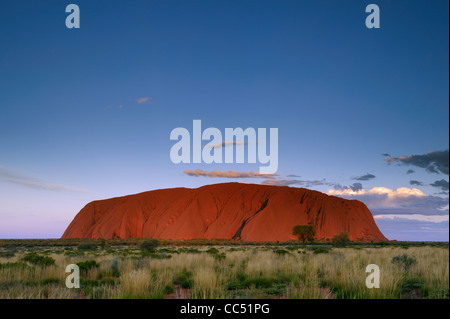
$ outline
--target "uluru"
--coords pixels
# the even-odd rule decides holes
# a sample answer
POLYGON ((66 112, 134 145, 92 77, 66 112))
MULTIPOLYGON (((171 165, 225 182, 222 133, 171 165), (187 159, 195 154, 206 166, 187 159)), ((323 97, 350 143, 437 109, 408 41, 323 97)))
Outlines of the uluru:
POLYGON ((224 183, 205 186, 193 189, 185 188, 160 189, 126 196, 90 202, 77 214, 64 233, 62 238, 102 238, 109 239, 122 238, 191 239, 202 238, 211 239, 216 238, 249 241, 293 241, 292 228, 296 225, 314 224, 316 231, 316 239, 327 240, 343 231, 348 232, 350 240, 363 242, 387 240, 377 226, 369 209, 361 201, 344 199, 308 189, 293 187, 238 183, 224 183))

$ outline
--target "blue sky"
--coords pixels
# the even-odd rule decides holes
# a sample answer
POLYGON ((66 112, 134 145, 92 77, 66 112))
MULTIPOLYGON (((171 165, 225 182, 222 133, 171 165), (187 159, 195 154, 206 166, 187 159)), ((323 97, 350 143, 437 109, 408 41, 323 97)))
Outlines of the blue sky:
POLYGON ((252 1, 248 0, 232 1, 85 1, 7 1, 0 12, 0 223, 0 238, 59 238, 76 213, 89 201, 168 187, 196 187, 208 184, 234 181, 306 187, 365 202, 374 214, 376 222, 389 239, 408 240, 448 240, 449 56, 448 1, 252 1), (193 119, 201 119, 203 128, 278 128, 279 142, 278 176, 274 179, 256 178, 227 178, 229 170, 241 173, 258 171, 259 164, 173 164, 168 154, 174 142, 168 138, 172 129, 182 126, 192 131, 193 119), (378 3, 381 13, 381 29, 366 29, 365 6, 370 3, 378 3), (65 6, 75 2, 81 10, 81 29, 67 29, 65 6), (223 172, 223 177, 207 177, 214 170, 223 172), (205 176, 185 173, 201 169, 205 176))

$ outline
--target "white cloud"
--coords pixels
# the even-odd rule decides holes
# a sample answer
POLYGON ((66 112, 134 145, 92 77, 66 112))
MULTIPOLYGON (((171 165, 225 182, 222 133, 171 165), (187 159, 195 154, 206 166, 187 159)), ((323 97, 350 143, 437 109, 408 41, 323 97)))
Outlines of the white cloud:
POLYGON ((449 199, 436 196, 427 195, 418 189, 405 187, 394 189, 396 190, 385 187, 374 187, 367 191, 362 189, 356 191, 348 188, 344 189, 329 189, 327 192, 328 195, 338 196, 348 199, 354 199, 359 200, 367 205, 374 215, 381 214, 412 214, 435 215, 444 215, 448 214, 448 207, 449 199))
POLYGON ((423 192, 416 188, 408 188, 404 187, 394 190, 384 187, 374 187, 367 191, 362 189, 355 191, 349 188, 345 189, 329 189, 326 194, 337 196, 341 195, 352 196, 364 195, 368 194, 379 195, 386 195, 388 198, 393 199, 401 197, 405 197, 414 196, 418 197, 427 196, 423 192))
POLYGON ((376 215, 375 214, 374 219, 378 220, 385 219, 391 220, 398 219, 404 219, 418 221, 424 222, 439 223, 449 221, 449 216, 447 215, 432 215, 410 214, 397 214, 399 215, 391 214, 387 214, 385 215, 376 215))

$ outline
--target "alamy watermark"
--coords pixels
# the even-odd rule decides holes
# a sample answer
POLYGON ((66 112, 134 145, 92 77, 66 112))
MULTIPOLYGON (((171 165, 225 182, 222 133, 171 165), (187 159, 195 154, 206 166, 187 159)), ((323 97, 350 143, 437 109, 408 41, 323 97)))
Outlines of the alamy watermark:
POLYGON ((215 163, 245 163, 245 145, 247 148, 247 163, 254 163, 267 164, 267 166, 260 166, 259 169, 260 174, 275 174, 278 168, 278 128, 269 128, 269 135, 270 146, 267 148, 267 128, 261 128, 255 129, 250 127, 245 130, 239 127, 235 128, 225 128, 225 140, 220 130, 214 127, 206 128, 202 133, 201 120, 193 120, 193 126, 192 135, 186 128, 180 127, 173 129, 170 134, 170 140, 178 141, 172 147, 170 151, 170 159, 174 164, 185 163, 204 163, 208 164, 215 163), (202 141, 209 141, 206 145, 202 145, 202 141), (234 148, 236 152, 236 156, 234 156, 234 148))
POLYGON ((74 264, 70 264, 65 268, 66 273, 71 273, 67 276, 66 281, 66 287, 70 289, 73 288, 80 288, 80 270, 78 265, 74 264))
MULTIPOLYGON (((65 12, 70 14, 66 17, 65 24, 68 29, 80 29, 80 9, 78 5, 74 4, 70 4, 66 6, 65 12)), ((365 23, 367 28, 371 29, 375 28, 376 29, 380 29, 380 9, 378 5, 374 4, 368 4, 365 9, 365 12, 370 14, 366 18, 365 23)))
POLYGON ((369 274, 366 278, 366 287, 370 289, 375 288, 380 288, 380 270, 378 265, 374 264, 369 264, 366 268, 366 273, 370 273, 369 274))

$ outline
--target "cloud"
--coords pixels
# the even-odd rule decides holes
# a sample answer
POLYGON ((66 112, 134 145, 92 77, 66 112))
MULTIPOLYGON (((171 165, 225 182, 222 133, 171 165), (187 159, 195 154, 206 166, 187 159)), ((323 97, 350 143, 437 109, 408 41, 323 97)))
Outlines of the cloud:
POLYGON ((408 188, 404 187, 393 190, 385 187, 374 187, 367 191, 363 189, 356 191, 349 189, 331 189, 327 191, 327 194, 340 197, 359 200, 367 205, 374 215, 377 214, 412 214, 435 215, 448 215, 448 207, 449 199, 425 194, 417 188, 408 188))
POLYGON ((351 178, 354 180, 363 181, 367 181, 375 178, 376 176, 372 174, 368 173, 367 174, 362 176, 351 178))
MULTIPOLYGON (((201 176, 215 178, 262 178, 265 180, 260 183, 264 185, 281 186, 289 186, 294 185, 301 186, 306 188, 316 186, 326 185, 335 187, 336 184, 326 181, 325 179, 321 180, 302 180, 282 177, 278 174, 262 174, 258 172, 237 172, 232 170, 228 171, 223 171, 217 170, 208 172, 200 169, 192 170, 187 169, 182 173, 192 176, 196 177, 201 176)), ((295 175, 288 175, 291 176, 297 176, 295 175)))
POLYGON ((380 155, 383 155, 381 156, 387 157, 391 157, 391 155, 387 153, 384 153, 380 155))
MULTIPOLYGON (((330 186, 337 190, 342 190, 357 191, 363 188, 361 183, 354 183, 348 186, 344 186, 331 182, 326 181, 326 179, 318 180, 306 180, 286 178, 273 178, 265 180, 260 184, 278 186, 289 186, 293 185, 300 186, 307 188, 315 186, 330 186)), ((291 176, 295 177, 298 175, 288 175, 287 177, 291 176)))
POLYGON ((422 186, 424 185, 423 182, 422 182, 415 180, 411 180, 410 183, 410 185, 417 186, 422 186))
POLYGON ((352 190, 357 192, 358 191, 363 189, 362 184, 360 183, 354 183, 351 185, 347 187, 350 188, 352 190))
POLYGON ((191 170, 185 169, 184 173, 190 176, 194 176, 196 177, 201 176, 215 178, 219 177, 220 178, 264 178, 268 179, 275 178, 275 176, 279 176, 279 174, 262 174, 258 172, 237 172, 233 170, 227 171, 219 171, 221 170, 209 171, 211 172, 200 170, 202 169, 191 170))
POLYGON ((150 99, 152 98, 148 97, 141 97, 143 98, 136 99, 136 101, 138 104, 142 104, 145 103, 150 99))
POLYGON ((0 165, 0 180, 5 182, 14 184, 29 188, 40 190, 59 191, 65 191, 81 193, 88 193, 86 190, 75 188, 69 186, 54 184, 49 183, 37 178, 28 175, 28 174, 0 165))
POLYGON ((41 190, 60 191, 65 191, 81 193, 89 193, 85 190, 71 187, 62 185, 45 183, 41 181, 39 182, 28 182, 11 180, 8 182, 18 185, 30 188, 41 190))
POLYGON ((288 177, 301 177, 301 176, 293 174, 289 174, 289 175, 286 176, 288 177))
POLYGON ((374 187, 367 191, 360 189, 356 191, 349 188, 345 189, 331 189, 327 191, 328 194, 333 195, 359 196, 362 195, 384 195, 390 198, 401 197, 418 196, 416 197, 427 196, 423 192, 415 188, 407 188, 405 187, 394 190, 384 187, 374 187))
POLYGON ((348 186, 344 186, 337 184, 334 187, 335 190, 350 190, 354 192, 356 192, 362 189, 363 189, 362 184, 360 183, 353 183, 352 185, 348 186))
POLYGON ((405 173, 407 174, 411 174, 415 173, 415 171, 411 169, 410 169, 405 173))
POLYGON ((438 151, 430 152, 426 154, 418 155, 412 155, 397 157, 391 157, 384 159, 389 163, 397 162, 401 165, 409 165, 416 166, 421 168, 425 168, 427 172, 434 173, 438 173, 440 172, 444 174, 449 175, 449 149, 444 151, 438 151))
POLYGON ((391 220, 400 218, 409 220, 413 220, 417 221, 426 222, 436 223, 447 222, 449 221, 449 216, 447 215, 432 215, 410 214, 397 215, 393 214, 388 214, 386 215, 377 215, 373 216, 375 220, 384 219, 389 219, 391 220))
POLYGON ((327 182, 324 180, 299 180, 295 179, 277 178, 273 178, 275 179, 270 179, 264 180, 261 184, 267 185, 280 186, 285 186, 296 185, 306 187, 306 188, 314 186, 327 185, 332 185, 331 183, 327 182))
POLYGON ((443 179, 441 180, 435 181, 434 183, 430 184, 431 186, 441 188, 442 191, 448 191, 449 189, 449 182, 443 179))

